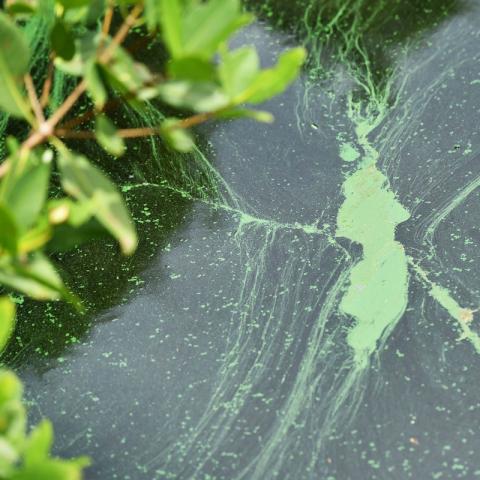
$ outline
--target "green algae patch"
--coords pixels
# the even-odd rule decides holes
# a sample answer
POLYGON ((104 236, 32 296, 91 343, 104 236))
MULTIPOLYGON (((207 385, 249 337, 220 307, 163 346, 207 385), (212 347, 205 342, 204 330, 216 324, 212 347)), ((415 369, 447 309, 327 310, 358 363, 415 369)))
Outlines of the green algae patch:
POLYGON ((397 225, 405 221, 410 217, 409 213, 397 200, 394 194, 388 187, 388 179, 373 165, 362 167, 346 179, 343 188, 345 199, 338 213, 336 236, 347 238, 362 245, 363 249, 363 259, 351 270, 349 286, 340 304, 340 309, 343 313, 355 317, 356 323, 348 333, 347 342, 354 352, 354 358, 357 366, 366 366, 369 356, 377 349, 377 342, 390 332, 404 313, 408 300, 408 262, 403 246, 395 240, 395 230, 397 225))
POLYGON ((340 156, 344 161, 348 162, 352 162, 358 159, 360 155, 360 154, 357 149, 354 148, 351 143, 345 143, 340 146, 340 156))

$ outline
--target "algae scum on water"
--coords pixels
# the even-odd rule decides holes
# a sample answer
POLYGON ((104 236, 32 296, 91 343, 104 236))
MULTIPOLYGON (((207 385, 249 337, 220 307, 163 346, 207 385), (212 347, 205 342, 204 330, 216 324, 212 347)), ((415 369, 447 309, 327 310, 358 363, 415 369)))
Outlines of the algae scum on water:
MULTIPOLYGON (((263 128, 246 121, 212 125, 201 131, 198 153, 188 157, 170 155, 156 140, 132 145, 128 162, 116 174, 140 227, 141 247, 137 257, 119 264, 112 244, 98 244, 61 259, 70 283, 92 306, 91 315, 82 319, 57 304, 41 307, 24 302, 16 342, 7 357, 26 380, 33 416, 50 416, 56 425, 58 452, 64 455, 90 454, 95 462, 88 479, 157 480, 337 480, 474 479, 480 477, 479 323, 480 283, 480 162, 480 52, 480 5, 475 1, 268 0, 248 3, 262 19, 235 42, 256 44, 266 65, 288 44, 304 44, 310 53, 304 75, 291 90, 268 106, 277 118, 274 125, 263 128), (94 280, 80 275, 87 268, 94 280)), ((160 113, 153 109, 133 121, 154 123, 160 113)))

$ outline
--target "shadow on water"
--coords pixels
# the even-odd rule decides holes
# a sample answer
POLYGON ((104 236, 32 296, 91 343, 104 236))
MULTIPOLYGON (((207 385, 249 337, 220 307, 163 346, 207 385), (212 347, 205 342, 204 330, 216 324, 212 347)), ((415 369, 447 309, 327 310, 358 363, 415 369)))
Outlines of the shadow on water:
MULTIPOLYGON (((101 314, 114 306, 128 303, 129 299, 142 285, 141 273, 149 266, 160 251, 167 249, 173 237, 187 222, 195 199, 209 197, 215 194, 209 179, 196 160, 203 157, 199 152, 187 155, 172 151, 156 138, 129 142, 126 155, 118 160, 110 157, 93 142, 72 142, 71 148, 84 154, 102 167, 122 190, 136 224, 139 237, 139 247, 132 257, 122 256, 114 239, 107 236, 101 240, 90 242, 68 252, 54 255, 54 259, 66 283, 82 300, 87 309, 86 314, 80 314, 67 304, 60 302, 40 303, 17 294, 18 316, 15 336, 1 359, 15 369, 27 364, 41 371, 49 370, 53 360, 67 353, 70 346, 85 341, 92 327, 97 323, 112 320, 111 315, 101 314)), ((145 118, 126 108, 116 113, 117 122, 127 119, 141 123, 162 115, 153 105, 145 118)), ((197 142, 200 146, 206 142, 200 137, 197 142)))

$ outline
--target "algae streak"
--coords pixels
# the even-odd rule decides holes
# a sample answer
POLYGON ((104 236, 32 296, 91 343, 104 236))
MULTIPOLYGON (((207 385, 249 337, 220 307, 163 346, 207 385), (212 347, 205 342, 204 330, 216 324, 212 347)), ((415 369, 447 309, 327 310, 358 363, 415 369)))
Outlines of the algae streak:
POLYGON ((348 178, 343 185, 345 200, 338 213, 336 236, 347 238, 362 245, 363 249, 363 258, 350 272, 350 285, 340 304, 341 311, 356 318, 356 323, 348 333, 347 341, 354 352, 355 363, 360 367, 365 367, 371 354, 376 350, 377 342, 390 332, 404 313, 408 300, 408 262, 403 246, 395 240, 395 227, 409 218, 409 213, 397 200, 393 192, 388 189, 388 180, 378 169, 373 162, 367 162, 348 178))

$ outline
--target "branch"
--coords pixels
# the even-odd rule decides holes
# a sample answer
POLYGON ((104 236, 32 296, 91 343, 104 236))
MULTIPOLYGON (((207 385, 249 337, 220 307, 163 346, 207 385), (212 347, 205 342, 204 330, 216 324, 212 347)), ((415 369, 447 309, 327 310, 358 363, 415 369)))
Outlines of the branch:
POLYGON ((104 19, 102 27, 102 32, 104 37, 105 36, 109 33, 113 17, 113 6, 111 1, 110 0, 104 19))
POLYGON ((51 89, 53 83, 54 65, 53 54, 49 61, 48 67, 47 76, 44 83, 40 99, 40 103, 43 109, 47 106, 49 100, 51 89))
MULTIPOLYGON (((122 138, 137 138, 149 136, 160 135, 164 131, 179 129, 186 129, 206 122, 214 117, 220 111, 211 112, 198 114, 179 121, 177 123, 163 129, 160 127, 145 127, 126 129, 120 129, 115 133, 122 138)), ((75 131, 64 128, 60 128, 55 130, 54 134, 61 138, 72 139, 95 139, 96 136, 94 131, 85 130, 75 131)))
MULTIPOLYGON (((38 130, 33 133, 22 145, 21 149, 25 151, 33 148, 53 135, 55 127, 70 110, 75 104, 86 90, 86 81, 83 79, 76 87, 61 105, 48 120, 40 123, 38 130)), ((111 44, 100 54, 99 63, 108 63, 112 56, 115 48, 123 42, 129 31, 136 21, 143 9, 142 5, 138 4, 133 9, 125 20, 113 39, 111 44)))
MULTIPOLYGON (((160 134, 160 128, 156 127, 140 127, 142 128, 122 129, 117 130, 116 135, 122 138, 136 138, 156 135, 160 134)), ((61 138, 74 139, 96 139, 95 131, 89 131, 85 130, 77 131, 66 130, 62 129, 55 130, 55 135, 61 138)))
POLYGON ((127 17, 108 46, 101 54, 99 58, 99 63, 108 63, 112 56, 116 47, 122 43, 125 39, 127 35, 130 30, 134 25, 138 17, 141 13, 144 7, 140 4, 137 4, 127 17))
POLYGON ((28 95, 31 106, 36 118, 37 122, 41 124, 45 122, 45 120, 42 108, 36 92, 34 83, 32 78, 30 74, 24 75, 24 80, 28 95))
POLYGON ((47 122, 52 130, 59 122, 70 110, 75 104, 81 96, 86 90, 86 81, 82 80, 70 94, 63 103, 54 113, 47 122))

